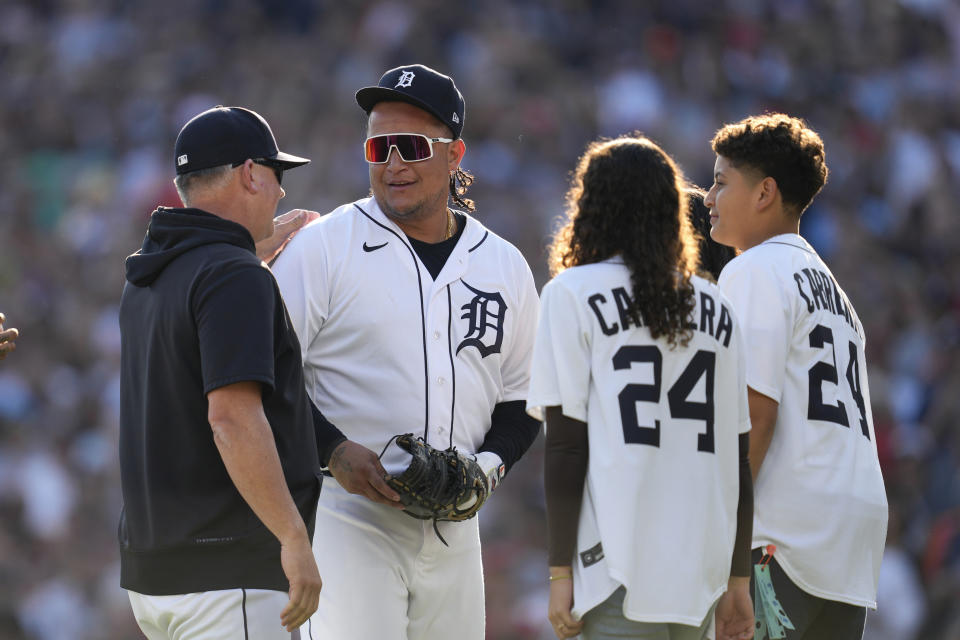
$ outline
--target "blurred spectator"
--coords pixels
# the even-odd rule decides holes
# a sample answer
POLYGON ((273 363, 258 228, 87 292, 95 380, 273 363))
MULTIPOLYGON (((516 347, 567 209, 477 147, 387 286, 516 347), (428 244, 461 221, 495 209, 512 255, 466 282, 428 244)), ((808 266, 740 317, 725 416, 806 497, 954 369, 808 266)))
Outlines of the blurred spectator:
POLYGON ((878 609, 868 613, 864 637, 873 640, 914 640, 926 613, 926 600, 916 567, 910 555, 902 546, 900 533, 902 526, 895 504, 890 510, 887 540, 880 572, 877 601, 878 609))
MULTIPOLYGON (((802 229, 843 283, 865 325, 872 399, 888 492, 903 525, 883 571, 883 593, 909 594, 918 575, 926 604, 900 620, 883 594, 876 617, 887 633, 941 640, 959 637, 960 565, 958 404, 960 339, 960 138, 960 7, 955 0, 722 0, 709 6, 694 0, 567 2, 508 0, 452 4, 438 0, 356 2, 169 0, 163 3, 97 0, 6 0, 0 4, 0 305, 29 339, 0 368, 0 640, 59 637, 107 640, 139 637, 117 581, 116 525, 120 503, 116 453, 119 355, 116 310, 123 281, 123 258, 141 245, 147 213, 159 204, 176 205, 167 151, 187 117, 216 104, 244 104, 269 114, 279 140, 301 139, 313 169, 289 174, 289 206, 325 211, 367 189, 361 143, 365 121, 352 93, 383 69, 418 60, 455 76, 468 101, 468 168, 478 177, 471 191, 483 222, 521 248, 541 285, 547 280, 544 247, 562 209, 569 173, 587 141, 640 129, 678 159, 692 182, 712 182, 711 134, 722 124, 767 109, 804 117, 825 139, 832 176, 802 229)), ((481 516, 488 590, 488 637, 515 640, 548 638, 543 606, 547 592, 542 493, 535 445, 481 516)))

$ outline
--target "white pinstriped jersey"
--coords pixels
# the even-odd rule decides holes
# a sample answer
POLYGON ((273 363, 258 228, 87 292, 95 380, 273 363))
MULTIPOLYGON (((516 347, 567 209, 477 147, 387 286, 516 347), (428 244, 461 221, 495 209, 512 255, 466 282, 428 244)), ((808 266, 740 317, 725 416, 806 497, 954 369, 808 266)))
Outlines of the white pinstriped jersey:
POLYGON ((630 619, 645 622, 668 622, 699 626, 727 585, 735 536, 739 485, 739 434, 750 430, 740 336, 731 307, 714 284, 693 276, 696 302, 690 344, 671 349, 664 338, 653 339, 646 327, 636 327, 624 312, 632 295, 629 270, 617 257, 606 262, 568 268, 543 287, 541 317, 534 354, 527 411, 542 418, 542 407, 559 406, 565 415, 588 424, 589 459, 577 537, 577 556, 571 559, 574 572, 574 615, 579 617, 603 601, 621 584, 627 587, 623 613, 630 619))
POLYGON ((783 233, 744 252, 724 267, 718 283, 736 310, 745 337, 748 386, 780 403, 773 437, 755 485, 753 548, 770 543, 777 544, 776 558, 795 585, 818 597, 875 608, 876 590, 887 525, 887 502, 877 455, 865 358, 863 329, 854 308, 823 261, 800 235, 783 233))
MULTIPOLYGON (((430 445, 443 449, 452 444, 465 453, 475 453, 489 428, 496 403, 525 399, 539 303, 530 268, 518 250, 468 215, 463 233, 436 280, 432 280, 401 229, 381 211, 372 197, 342 206, 303 229, 290 243, 272 267, 301 345, 307 391, 317 406, 348 438, 379 453, 394 434, 410 432, 425 437, 430 445)), ((396 446, 389 448, 382 462, 390 474, 403 470, 410 458, 396 446)))

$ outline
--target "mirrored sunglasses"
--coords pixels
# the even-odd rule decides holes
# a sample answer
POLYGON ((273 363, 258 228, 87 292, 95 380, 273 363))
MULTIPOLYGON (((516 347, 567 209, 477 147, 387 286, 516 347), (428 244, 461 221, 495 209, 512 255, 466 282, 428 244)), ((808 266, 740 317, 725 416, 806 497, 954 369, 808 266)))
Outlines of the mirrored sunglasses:
POLYGON ((391 149, 395 148, 404 162, 418 162, 430 159, 433 155, 432 144, 436 142, 450 143, 454 140, 449 138, 430 138, 422 134, 408 133, 395 133, 375 136, 367 138, 364 145, 366 162, 373 164, 385 164, 388 160, 391 149))

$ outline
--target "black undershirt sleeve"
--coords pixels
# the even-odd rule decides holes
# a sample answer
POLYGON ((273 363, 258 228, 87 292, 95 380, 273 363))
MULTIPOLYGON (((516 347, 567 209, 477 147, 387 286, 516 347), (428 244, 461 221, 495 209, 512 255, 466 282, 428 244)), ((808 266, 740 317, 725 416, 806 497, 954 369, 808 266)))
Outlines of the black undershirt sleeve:
POLYGON ((320 460, 322 466, 327 468, 332 451, 341 443, 347 439, 345 435, 320 412, 311 399, 310 404, 313 418, 313 422, 316 435, 317 446, 320 460))
POLYGON ((754 505, 753 484, 749 458, 749 433, 741 433, 739 437, 739 474, 740 484, 737 514, 737 531, 732 559, 731 576, 744 577, 750 576, 752 529, 754 505))
POLYGON ((478 451, 489 451, 497 454, 503 462, 507 472, 523 455, 535 440, 540 428, 540 422, 531 417, 525 412, 525 400, 518 400, 498 403, 493 410, 491 421, 491 425, 478 451))
POLYGON ((547 424, 545 446, 544 475, 548 529, 548 566, 571 566, 574 560, 579 517, 588 464, 589 449, 586 423, 564 416, 559 406, 546 408, 547 424))

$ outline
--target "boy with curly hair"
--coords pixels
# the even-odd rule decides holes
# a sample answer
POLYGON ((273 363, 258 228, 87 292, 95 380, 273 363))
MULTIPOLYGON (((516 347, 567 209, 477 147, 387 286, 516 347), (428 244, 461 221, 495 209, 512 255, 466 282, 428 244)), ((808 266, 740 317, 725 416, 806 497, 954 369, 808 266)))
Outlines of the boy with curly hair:
POLYGON ((704 201, 710 210, 713 240, 743 251, 722 270, 718 285, 733 305, 744 336, 750 413, 750 459, 755 486, 753 561, 757 562, 768 544, 776 545, 776 555, 769 565, 777 596, 796 629, 787 633, 788 639, 861 639, 867 607, 876 608, 876 589, 887 524, 887 502, 877 454, 867 377, 863 327, 852 304, 816 251, 799 234, 800 217, 827 180, 823 140, 800 119, 781 114, 766 114, 723 126, 711 141, 716 156, 714 182, 704 201))

